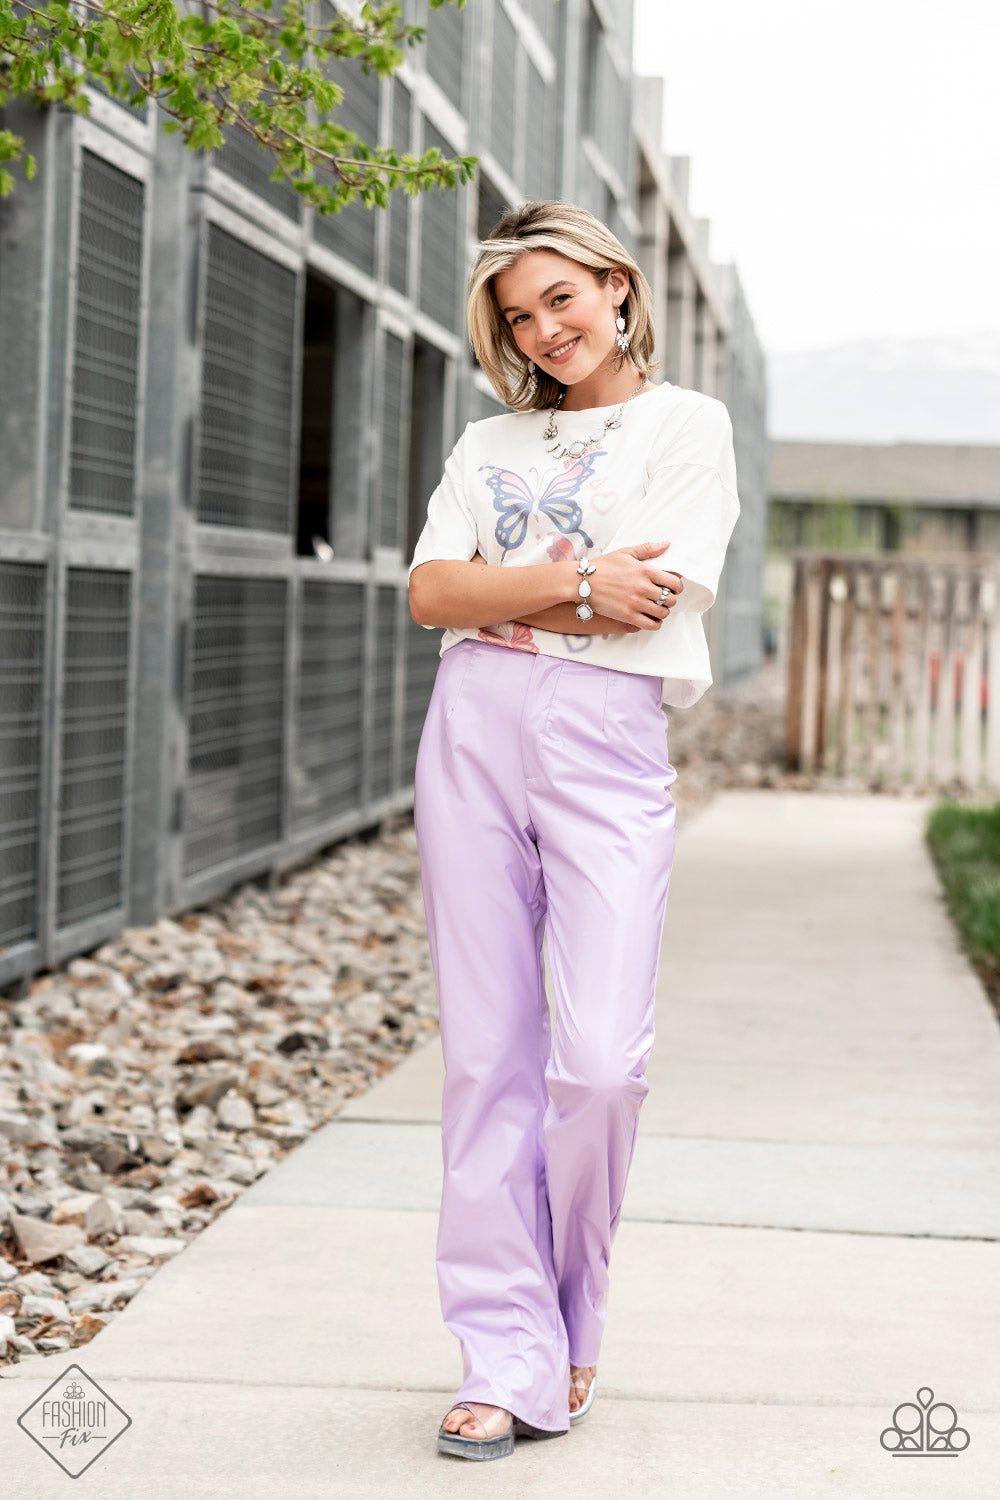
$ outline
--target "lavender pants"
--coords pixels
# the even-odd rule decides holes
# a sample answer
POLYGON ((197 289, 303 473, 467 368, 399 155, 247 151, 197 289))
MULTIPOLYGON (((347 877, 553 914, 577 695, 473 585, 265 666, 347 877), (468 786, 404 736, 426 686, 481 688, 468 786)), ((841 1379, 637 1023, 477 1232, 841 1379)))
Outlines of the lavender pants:
POLYGON ((460 1341, 465 1377, 455 1400, 490 1402, 547 1431, 569 1427, 568 1364, 596 1365, 605 1321, 610 1249, 620 1216, 654 1036, 655 987, 674 845, 674 805, 661 680, 467 638, 448 649, 441 658, 416 758, 414 817, 446 1072, 442 1103, 443 1188, 437 1240, 437 1274, 444 1322, 460 1341), (542 949, 543 930, 554 992, 555 1024, 550 1026, 542 949))

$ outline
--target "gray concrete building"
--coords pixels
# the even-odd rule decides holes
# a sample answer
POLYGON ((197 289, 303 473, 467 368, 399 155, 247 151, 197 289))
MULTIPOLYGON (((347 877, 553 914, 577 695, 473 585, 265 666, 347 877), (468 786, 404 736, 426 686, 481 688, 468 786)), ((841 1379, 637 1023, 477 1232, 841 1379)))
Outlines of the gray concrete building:
POLYGON ((760 668, 763 650, 762 594, 769 455, 767 432, 765 360, 735 264, 715 264, 709 257, 710 221, 692 216, 688 207, 689 157, 667 157, 661 149, 664 83, 661 79, 637 77, 633 125, 637 163, 635 177, 640 227, 636 253, 652 288, 661 367, 659 377, 683 387, 697 389, 725 401, 732 418, 742 514, 731 541, 717 604, 705 620, 716 682, 723 690, 760 668))
POLYGON ((734 416, 745 511, 723 600, 712 618, 719 679, 753 669, 760 584, 752 566, 764 388, 758 348, 734 272, 708 262, 706 228, 688 219, 681 162, 665 163, 638 108, 631 68, 631 0, 476 0, 461 12, 408 0, 408 19, 428 24, 429 37, 392 79, 380 80, 343 61, 331 70, 346 92, 340 118, 370 140, 480 157, 474 184, 323 218, 270 178, 273 162, 241 134, 209 159, 187 152, 150 117, 93 92, 91 118, 20 104, 5 115, 39 161, 38 177, 0 205, 0 603, 4 624, 0 654, 0 985, 96 945, 128 924, 147 923, 312 852, 411 804, 415 752, 438 661, 439 638, 410 620, 405 570, 446 452, 466 421, 499 409, 472 362, 463 325, 463 281, 477 241, 510 202, 560 196, 591 207, 650 265, 661 304, 666 378, 724 396, 734 416))

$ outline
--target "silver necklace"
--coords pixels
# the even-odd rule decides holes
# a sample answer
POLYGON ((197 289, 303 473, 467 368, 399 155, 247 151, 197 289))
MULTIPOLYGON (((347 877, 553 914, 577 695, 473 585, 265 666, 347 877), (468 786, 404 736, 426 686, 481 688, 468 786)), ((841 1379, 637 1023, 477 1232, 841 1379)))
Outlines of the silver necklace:
POLYGON ((556 426, 556 412, 565 397, 565 388, 560 394, 556 402, 549 410, 549 421, 542 435, 543 442, 553 442, 553 446, 545 451, 559 459, 580 457, 601 442, 608 431, 620 429, 624 406, 638 395, 649 380, 645 376, 636 388, 604 421, 603 431, 597 436, 586 440, 576 441, 565 447, 557 447, 558 432, 556 426))

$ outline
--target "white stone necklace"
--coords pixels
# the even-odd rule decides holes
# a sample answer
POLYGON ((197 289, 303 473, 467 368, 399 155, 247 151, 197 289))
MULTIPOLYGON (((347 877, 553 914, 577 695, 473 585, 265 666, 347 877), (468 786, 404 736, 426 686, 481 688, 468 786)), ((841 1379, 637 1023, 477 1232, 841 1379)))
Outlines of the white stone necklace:
POLYGON ((624 406, 636 397, 648 382, 648 377, 644 377, 636 388, 604 421, 603 431, 597 436, 586 440, 580 440, 563 447, 557 447, 558 433, 556 426, 556 412, 565 397, 565 389, 561 391, 556 403, 549 410, 549 421, 541 436, 544 442, 554 442, 546 451, 557 459, 578 458, 600 443, 608 431, 620 429, 624 406))

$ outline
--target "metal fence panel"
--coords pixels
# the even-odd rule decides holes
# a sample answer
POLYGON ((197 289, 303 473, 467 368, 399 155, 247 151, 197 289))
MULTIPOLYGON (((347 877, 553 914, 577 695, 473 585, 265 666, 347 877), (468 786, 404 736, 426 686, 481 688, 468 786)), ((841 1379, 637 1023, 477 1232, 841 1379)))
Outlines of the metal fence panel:
POLYGON ((527 64, 526 114, 530 124, 529 146, 525 154, 525 188, 529 197, 549 199, 556 197, 558 158, 556 146, 557 121, 555 115, 555 95, 530 59, 527 64))
POLYGON ((303 583, 299 651, 299 674, 296 696, 296 740, 297 752, 292 799, 294 828, 298 833, 323 824, 360 806, 362 770, 364 606, 363 583, 310 581, 303 583))
MULTIPOLYGON (((458 239, 459 205, 464 195, 464 189, 446 190, 432 188, 422 196, 420 283, 419 293, 421 310, 447 328, 454 330, 458 325, 460 283, 463 279, 459 272, 458 239)), ((443 136, 427 123, 424 135, 425 150, 436 145, 443 155, 450 157, 455 153, 443 136)))
POLYGON ((404 644, 405 656, 405 687, 403 736, 401 753, 400 784, 407 787, 413 783, 419 742, 440 659, 441 633, 428 631, 415 623, 408 611, 404 644))
POLYGON ((390 586, 375 586, 374 646, 371 691, 371 734, 369 750, 369 796, 374 799, 386 798, 392 790, 392 768, 396 659, 396 627, 398 590, 390 586))
POLYGON ((128 747, 131 576, 127 573, 74 568, 68 570, 64 627, 56 921, 59 928, 114 909, 124 902, 123 872, 126 771, 128 747))
MULTIPOLYGON (((358 135, 368 145, 378 145, 380 80, 374 72, 365 74, 357 60, 350 58, 331 58, 324 61, 323 71, 343 92, 343 98, 334 115, 335 122, 358 135)), ((377 211, 368 208, 358 199, 333 215, 314 214, 313 235, 317 241, 340 254, 353 265, 374 277, 377 211)), ((334 11, 324 0, 320 9, 325 24, 329 24, 334 11)), ((333 173, 317 170, 317 180, 333 181, 333 173)))
POLYGON ((241 127, 231 126, 224 131, 226 145, 211 157, 212 164, 226 173, 268 205, 297 222, 302 218, 302 200, 285 181, 272 181, 271 177, 277 166, 277 160, 271 150, 260 145, 257 140, 241 127))
POLYGON ((445 5, 441 10, 429 13, 427 21, 427 48, 426 53, 427 71, 456 108, 461 108, 463 94, 464 70, 465 14, 453 5, 445 5))
MULTIPOLYGON (((401 190, 395 190, 390 197, 388 209, 388 260, 387 273, 389 285, 404 296, 408 290, 409 250, 412 200, 401 190)), ((412 149, 411 95, 406 85, 397 77, 392 80, 392 107, 391 144, 399 154, 411 153, 412 149)))
POLYGON ((212 224, 208 231, 197 504, 199 521, 288 532, 291 522, 290 475, 296 335, 296 277, 293 272, 212 224))
POLYGON ((517 117, 514 92, 517 40, 514 25, 501 5, 494 6, 494 25, 491 74, 490 145, 495 158, 507 172, 513 174, 514 170, 515 130, 517 117))
POLYGON ((0 946, 9 947, 35 938, 38 878, 39 793, 41 768, 45 605, 45 567, 18 563, 0 563, 0 846, 3 850, 3 869, 0 878, 0 946))
POLYGON ((388 547, 397 547, 402 517, 400 501, 408 426, 406 364, 407 346, 401 338, 387 331, 384 340, 381 418, 381 498, 377 521, 379 544, 388 547))
POLYGON ((521 0, 522 7, 530 17, 549 46, 554 47, 557 40, 560 20, 565 11, 566 6, 554 4, 554 0, 521 0))
POLYGON ((144 184, 89 151, 84 151, 79 202, 77 276, 72 393, 69 504, 91 510, 129 515, 134 511, 136 424, 141 294, 144 184))
POLYGON ((191 651, 188 667, 188 769, 184 806, 184 874, 190 875, 277 841, 281 835, 286 613, 286 586, 283 580, 200 575, 195 581, 191 651))

